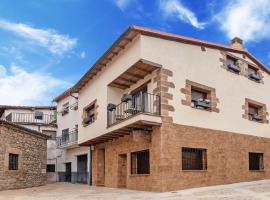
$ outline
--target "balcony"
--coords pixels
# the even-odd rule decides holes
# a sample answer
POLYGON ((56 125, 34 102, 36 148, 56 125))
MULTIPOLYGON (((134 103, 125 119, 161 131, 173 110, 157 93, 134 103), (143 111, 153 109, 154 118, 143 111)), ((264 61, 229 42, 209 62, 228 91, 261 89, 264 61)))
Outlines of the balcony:
POLYGON ((70 148, 77 147, 78 145, 78 129, 73 129, 73 130, 65 134, 61 134, 63 135, 59 137, 56 137, 57 147, 58 148, 70 148))
POLYGON ((22 124, 27 125, 32 125, 30 124, 39 125, 48 125, 56 122, 56 118, 55 115, 41 114, 38 115, 34 113, 17 113, 13 112, 9 114, 8 114, 5 119, 10 122, 22 124))
POLYGON ((141 93, 134 95, 124 95, 121 103, 117 105, 111 104, 108 105, 108 119, 107 123, 108 127, 110 127, 121 122, 139 114, 154 115, 159 116, 160 114, 160 96, 141 92, 141 93))

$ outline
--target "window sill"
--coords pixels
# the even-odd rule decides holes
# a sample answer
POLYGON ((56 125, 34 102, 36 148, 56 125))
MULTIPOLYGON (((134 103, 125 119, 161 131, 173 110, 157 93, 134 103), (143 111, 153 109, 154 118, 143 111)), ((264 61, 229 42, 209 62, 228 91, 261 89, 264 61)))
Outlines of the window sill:
POLYGON ((249 119, 248 120, 252 122, 259 123, 263 124, 264 123, 262 119, 262 121, 258 121, 249 119))
POLYGON ((130 174, 130 177, 138 177, 143 176, 141 177, 146 176, 150 176, 150 174, 130 174))
POLYGON ((265 170, 248 170, 251 172, 265 172, 265 170))
POLYGON ((208 170, 181 170, 181 172, 208 172, 208 170))
POLYGON ((249 77, 248 79, 259 84, 260 82, 261 84, 261 80, 259 81, 253 79, 249 77))
POLYGON ((212 112, 211 108, 206 109, 200 108, 198 108, 194 106, 195 107, 191 106, 190 107, 197 110, 205 111, 212 112))

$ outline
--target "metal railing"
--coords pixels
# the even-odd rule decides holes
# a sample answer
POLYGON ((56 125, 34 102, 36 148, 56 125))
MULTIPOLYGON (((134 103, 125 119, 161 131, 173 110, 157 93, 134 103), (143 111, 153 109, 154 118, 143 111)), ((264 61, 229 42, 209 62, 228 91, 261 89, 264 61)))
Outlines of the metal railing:
POLYGON ((116 105, 114 109, 110 110, 107 111, 107 117, 108 115, 107 122, 108 126, 110 126, 118 122, 128 118, 139 113, 145 113, 155 115, 160 115, 160 96, 151 94, 149 93, 142 93, 141 91, 141 93, 131 96, 131 100, 130 98, 127 102, 121 102, 120 104, 116 105))
POLYGON ((15 123, 33 124, 48 124, 53 123, 56 119, 55 115, 51 115, 47 114, 37 115, 34 113, 17 113, 13 112, 9 114, 5 117, 6 121, 9 121, 15 123))
POLYGON ((73 130, 69 132, 66 134, 62 134, 62 136, 56 137, 56 141, 58 149, 59 148, 69 146, 77 143, 78 141, 78 129, 73 129, 73 130))

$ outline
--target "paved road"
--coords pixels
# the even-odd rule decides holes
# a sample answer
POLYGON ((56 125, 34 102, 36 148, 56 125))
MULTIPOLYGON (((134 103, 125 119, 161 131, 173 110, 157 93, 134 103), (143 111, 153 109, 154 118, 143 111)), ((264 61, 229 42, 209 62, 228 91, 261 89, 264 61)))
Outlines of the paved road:
POLYGON ((90 187, 86 185, 62 183, 49 184, 45 186, 27 189, 4 191, 0 192, 0 200, 71 200, 101 200, 105 199, 122 200, 141 200, 145 199, 150 200, 160 200, 164 199, 173 200, 270 200, 270 180, 263 180, 265 181, 260 181, 235 184, 200 188, 177 191, 173 192, 159 193, 144 192, 124 189, 116 189, 101 187, 90 187))

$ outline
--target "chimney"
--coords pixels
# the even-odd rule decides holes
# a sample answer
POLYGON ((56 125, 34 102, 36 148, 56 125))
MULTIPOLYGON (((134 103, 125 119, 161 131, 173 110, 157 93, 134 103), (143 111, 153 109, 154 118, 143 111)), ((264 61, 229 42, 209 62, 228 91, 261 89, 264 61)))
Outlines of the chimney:
POLYGON ((231 42, 231 47, 240 49, 244 49, 243 44, 243 40, 237 37, 236 37, 232 39, 231 42))

